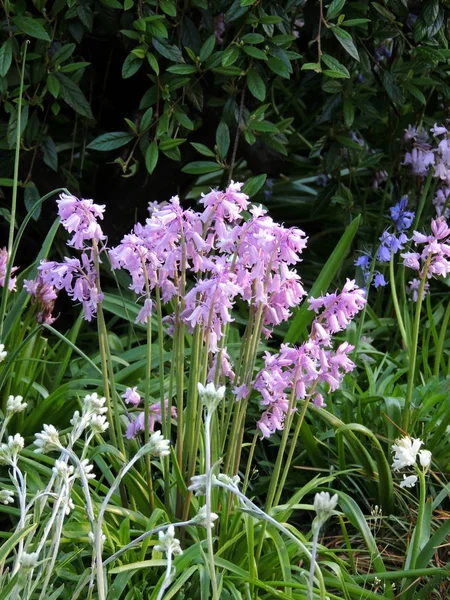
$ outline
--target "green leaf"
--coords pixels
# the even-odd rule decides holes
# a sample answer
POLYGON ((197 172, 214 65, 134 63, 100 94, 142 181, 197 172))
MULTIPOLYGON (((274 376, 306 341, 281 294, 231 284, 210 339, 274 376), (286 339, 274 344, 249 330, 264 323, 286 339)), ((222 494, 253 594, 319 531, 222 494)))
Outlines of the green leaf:
POLYGON ((322 72, 322 70, 320 64, 321 63, 306 63, 302 65, 301 70, 312 70, 318 73, 322 72))
POLYGON ((205 145, 200 143, 192 142, 189 143, 201 154, 205 156, 211 157, 215 158, 215 153, 211 150, 205 145))
POLYGON ((160 71, 159 70, 159 66, 156 58, 153 53, 149 52, 147 54, 147 59, 151 68, 152 68, 156 75, 158 76, 160 71))
POLYGON ((147 28, 153 37, 154 36, 161 38, 168 38, 168 31, 165 25, 164 24, 161 20, 156 20, 148 22, 147 23, 147 28))
POLYGON ((215 47, 216 42, 216 38, 215 35, 212 35, 206 39, 201 48, 199 54, 200 62, 204 62, 209 58, 213 51, 215 47))
POLYGON ((254 70, 250 70, 247 74, 247 84, 248 88, 253 96, 260 101, 264 101, 266 96, 266 87, 264 82, 261 76, 254 70))
POLYGON ((55 76, 55 75, 50 73, 47 78, 47 86, 48 90, 53 97, 57 98, 59 94, 61 86, 59 81, 55 76))
POLYGON ((330 72, 323 71, 325 72, 323 73, 331 77, 349 78, 350 76, 348 69, 332 56, 323 53, 322 58, 323 62, 330 68, 330 72))
POLYGON ((275 133, 273 134, 279 133, 279 131, 277 127, 272 123, 268 121, 254 121, 250 124, 250 128, 254 131, 257 131, 267 133, 275 133))
POLYGON ((157 143, 154 140, 148 147, 145 154, 145 163, 148 173, 152 174, 157 164, 159 155, 159 151, 157 143))
POLYGON ((182 111, 180 110, 176 110, 175 113, 175 117, 176 119, 182 126, 191 131, 194 129, 194 124, 190 118, 182 111))
POLYGON ((427 101, 425 95, 414 85, 408 81, 404 81, 403 84, 404 89, 405 89, 421 103, 421 104, 426 105, 427 101))
POLYGON ((122 78, 126 79, 134 75, 139 69, 143 63, 143 59, 135 57, 131 52, 126 58, 123 64, 122 69, 122 78))
POLYGON ((352 125, 354 120, 355 112, 355 107, 353 103, 347 99, 346 99, 343 106, 344 112, 344 119, 345 123, 348 128, 351 128, 352 125))
POLYGON ((73 72, 78 70, 83 69, 90 65, 92 63, 86 62, 77 62, 73 63, 70 63, 65 65, 60 68, 60 72, 65 72, 63 73, 69 72, 73 72))
POLYGON ((235 46, 228 48, 223 54, 221 63, 223 67, 231 66, 238 59, 240 54, 239 49, 235 46))
POLYGON ((2 45, 0 49, 0 76, 4 77, 8 73, 12 60, 12 39, 8 38, 2 45))
POLYGON ((251 46, 243 46, 242 49, 246 54, 258 60, 263 60, 267 62, 268 58, 265 52, 264 52, 258 48, 251 46))
POLYGON ((90 106, 83 93, 76 83, 67 76, 60 73, 56 73, 55 76, 57 78, 60 85, 60 95, 65 102, 79 114, 88 118, 89 119, 93 119, 93 117, 90 106))
POLYGON ((26 17, 22 16, 18 16, 12 18, 13 23, 23 32, 28 35, 34 38, 50 42, 51 40, 47 32, 44 27, 38 19, 34 18, 26 17))
MULTIPOLYGON (((326 292, 350 248, 359 226, 361 216, 359 214, 349 226, 341 238, 325 264, 310 291, 309 297, 317 297, 326 292)), ((301 308, 297 310, 286 335, 283 342, 297 343, 303 333, 314 318, 314 312, 309 310, 308 302, 304 302, 301 308)))
POLYGON ((222 167, 218 164, 214 162, 206 161, 194 161, 184 166, 181 170, 186 173, 191 174, 198 175, 210 173, 220 170, 222 167))
POLYGON ((183 63, 185 62, 181 53, 180 49, 176 46, 171 46, 156 39, 152 39, 152 43, 156 51, 164 57, 173 62, 178 62, 183 63))
POLYGON ((383 6, 377 2, 373 2, 371 3, 374 9, 387 20, 390 22, 394 22, 395 20, 395 15, 383 6))
POLYGON ((87 147, 87 149, 99 151, 108 151, 116 149, 121 147, 125 145, 131 141, 134 136, 129 133, 120 131, 118 132, 111 132, 103 134, 98 137, 91 142, 87 147))
POLYGON ((328 7, 326 15, 326 20, 329 20, 334 18, 340 14, 346 2, 346 0, 333 0, 329 6, 328 7))
POLYGON ((187 140, 184 138, 178 138, 176 139, 168 139, 161 141, 160 142, 159 147, 161 151, 167 151, 177 147, 185 142, 187 140))
POLYGON ((71 44, 67 44, 63 46, 53 54, 50 62, 51 66, 60 64, 64 62, 70 58, 75 50, 76 45, 72 43, 71 44))
POLYGON ((260 34, 254 33, 250 33, 243 35, 241 39, 245 44, 259 44, 264 42, 265 40, 264 36, 260 34))
POLYGON ((43 153, 43 159, 45 164, 54 171, 57 172, 58 168, 58 157, 56 147, 54 142, 51 137, 47 137, 41 142, 40 146, 43 153))
POLYGON ((149 107, 142 116, 140 124, 140 130, 141 132, 146 131, 150 127, 153 115, 153 108, 149 107))
POLYGON ((219 156, 223 159, 225 159, 229 149, 230 143, 230 136, 229 129, 227 125, 224 121, 221 121, 218 126, 216 133, 216 143, 218 151, 219 156))
POLYGON ((358 52, 354 44, 351 34, 345 30, 338 27, 333 27, 332 31, 339 43, 341 44, 348 54, 358 61, 360 60, 358 52))
POLYGON ((271 71, 280 76, 287 79, 290 79, 290 73, 288 69, 284 63, 278 58, 270 57, 267 62, 267 65, 271 71))
POLYGON ((162 11, 169 16, 174 17, 176 17, 177 13, 177 11, 176 6, 174 2, 170 0, 160 0, 159 4, 161 8, 162 11))
POLYGON ((178 65, 172 65, 167 68, 167 71, 171 73, 183 75, 187 75, 195 73, 198 71, 197 67, 193 65, 181 65, 176 64, 178 65))
MULTIPOLYGON (((34 183, 29 183, 24 191, 24 203, 28 213, 33 207, 40 199, 40 195, 38 190, 34 183)), ((41 203, 34 210, 32 216, 33 220, 37 221, 40 215, 41 211, 41 203)))
POLYGON ((251 198, 256 195, 256 194, 264 185, 267 178, 267 174, 261 174, 254 177, 250 178, 242 188, 242 192, 246 194, 251 198))
POLYGON ((10 536, 0 548, 0 565, 4 565, 5 560, 9 554, 19 542, 36 529, 39 524, 36 523, 24 529, 21 529, 10 536))

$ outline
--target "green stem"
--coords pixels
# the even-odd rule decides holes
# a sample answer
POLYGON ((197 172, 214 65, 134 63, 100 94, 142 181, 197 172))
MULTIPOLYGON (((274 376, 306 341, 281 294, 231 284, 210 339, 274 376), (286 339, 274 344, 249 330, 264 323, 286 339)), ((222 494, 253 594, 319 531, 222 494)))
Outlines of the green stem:
POLYGON ((403 342, 406 348, 408 347, 408 339, 406 331, 400 309, 397 293, 395 282, 394 267, 394 254, 392 254, 389 265, 390 275, 390 283, 392 295, 392 298, 397 319, 400 331, 402 336, 403 342))
POLYGON ((207 543, 210 575, 211 579, 212 592, 213 600, 220 600, 219 595, 215 569, 214 550, 213 544, 212 529, 209 525, 211 522, 211 514, 212 510, 211 505, 212 478, 211 461, 211 421, 213 413, 210 409, 207 408, 205 422, 205 462, 206 486, 205 502, 206 500, 207 536, 207 543))
POLYGON ((416 525, 414 531, 413 545, 411 553, 411 558, 409 566, 409 569, 414 569, 418 555, 420 551, 420 542, 424 517, 426 501, 426 480, 424 472, 421 468, 416 466, 416 471, 419 481, 419 487, 420 491, 418 513, 416 525))
POLYGON ((16 138, 13 181, 12 198, 10 220, 8 242, 8 250, 6 271, 4 281, 4 287, 0 309, 0 340, 1 342, 3 331, 3 325, 6 309, 6 302, 9 291, 9 282, 13 265, 12 260, 13 260, 12 253, 14 241, 14 231, 16 218, 17 198, 19 170, 21 135, 21 118, 24 82, 27 47, 30 41, 28 39, 24 44, 23 48, 22 67, 20 82, 19 95, 17 107, 16 138))
POLYGON ((442 358, 443 349, 446 337, 447 330, 450 318, 450 302, 448 302, 442 323, 438 340, 436 347, 435 359, 434 368, 434 375, 437 377, 439 374, 440 367, 440 363, 442 358))
POLYGON ((409 350, 409 364, 407 388, 403 418, 403 428, 404 432, 407 432, 410 425, 412 397, 414 386, 415 369, 416 365, 418 340, 419 334, 421 310, 428 269, 431 261, 432 256, 428 256, 422 273, 416 306, 415 317, 413 326, 411 344, 409 350))
POLYGON ((303 402, 302 408, 291 440, 290 445, 288 456, 281 477, 280 481, 277 487, 277 491, 274 499, 274 503, 276 506, 279 502, 284 486, 286 480, 289 473, 292 460, 296 447, 297 440, 299 435, 310 400, 315 387, 303 402))

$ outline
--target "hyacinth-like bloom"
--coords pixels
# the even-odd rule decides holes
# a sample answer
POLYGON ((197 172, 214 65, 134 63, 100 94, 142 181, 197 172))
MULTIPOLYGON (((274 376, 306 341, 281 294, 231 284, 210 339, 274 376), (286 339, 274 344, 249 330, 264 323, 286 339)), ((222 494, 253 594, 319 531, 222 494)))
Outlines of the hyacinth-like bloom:
POLYGON ((64 262, 46 261, 41 262, 38 268, 40 281, 45 285, 52 287, 58 291, 64 289, 72 299, 81 303, 84 311, 84 318, 90 322, 97 311, 97 305, 103 300, 103 295, 98 288, 98 274, 91 256, 90 258, 85 251, 81 255, 81 259, 65 257, 64 262))
MULTIPOLYGON (((7 268, 8 257, 8 253, 6 247, 0 249, 0 287, 5 287, 5 280, 7 268)), ((12 267, 8 284, 8 288, 11 292, 16 290, 16 278, 12 276, 15 271, 17 271, 18 267, 12 267)))
POLYGON ((39 322, 50 323, 54 320, 51 314, 55 297, 55 290, 64 289, 72 299, 81 303, 83 307, 85 320, 90 321, 96 313, 98 304, 103 300, 103 295, 98 286, 98 274, 95 261, 100 261, 98 245, 105 237, 97 220, 103 218, 104 206, 94 204, 92 200, 79 199, 70 195, 62 194, 57 202, 62 225, 69 233, 73 233, 73 237, 67 242, 69 246, 82 250, 81 259, 65 257, 64 262, 42 261, 38 268, 38 275, 35 282, 27 281, 25 287, 39 305, 41 309, 38 315, 39 322))
POLYGON ((346 342, 339 345, 336 350, 332 349, 332 334, 343 330, 364 306, 366 302, 363 291, 355 285, 355 281, 347 280, 342 292, 331 294, 315 299, 309 299, 310 308, 316 312, 317 316, 312 325, 312 332, 310 338, 298 348, 287 345, 282 345, 279 353, 275 355, 265 352, 265 367, 258 373, 253 387, 262 395, 261 406, 265 409, 257 425, 263 437, 268 437, 276 431, 284 429, 284 422, 289 409, 289 396, 294 393, 295 402, 303 400, 312 395, 312 400, 315 405, 320 407, 325 405, 323 394, 325 388, 328 393, 338 389, 345 375, 354 369, 355 365, 348 356, 354 347, 346 342))
MULTIPOLYGON (((394 452, 394 459, 392 465, 393 471, 398 471, 407 467, 415 467, 417 470, 417 458, 425 474, 431 465, 432 453, 428 450, 420 449, 424 441, 406 436, 396 440, 392 447, 392 452, 394 452)), ((414 487, 418 479, 414 474, 409 475, 403 474, 403 480, 400 484, 401 488, 407 487, 410 488, 414 487)))
POLYGON ((103 219, 103 215, 105 206, 94 204, 93 200, 89 199, 79 199, 73 196, 62 193, 57 201, 58 207, 58 215, 60 216, 62 226, 70 233, 74 234, 68 245, 78 249, 83 249, 86 241, 92 242, 94 240, 98 242, 106 239, 96 219, 103 219))
POLYGON ((411 438, 408 436, 398 439, 392 446, 392 451, 395 453, 392 468, 397 471, 408 466, 413 466, 416 462, 419 451, 423 443, 423 440, 411 438))
MULTIPOLYGON (((49 283, 45 283, 42 276, 42 272, 40 270, 35 280, 24 280, 24 287, 29 295, 31 296, 31 303, 36 305, 38 309, 37 319, 38 323, 51 325, 56 320, 52 315, 57 295, 55 287, 49 283)), ((46 264, 44 261, 41 266, 46 264)))
POLYGON ((130 388, 126 388, 125 392, 122 396, 127 404, 131 404, 135 407, 138 406, 141 401, 141 397, 137 391, 137 385, 136 387, 130 388))
MULTIPOLYGON (((135 438, 139 432, 145 432, 145 412, 143 411, 138 414, 136 419, 129 424, 127 428, 126 437, 129 439, 135 438)), ((160 401, 149 406, 148 431, 153 432, 156 423, 162 424, 161 403, 160 401)), ((176 419, 177 415, 176 408, 172 406, 171 409, 171 417, 176 419)), ((166 416, 168 409, 168 399, 165 399, 165 404, 166 416)))
MULTIPOLYGON (((438 187, 433 203, 435 207, 437 216, 444 214, 444 209, 450 190, 450 145, 449 132, 447 128, 436 123, 430 130, 432 138, 430 142, 430 136, 424 131, 418 130, 410 125, 407 131, 409 135, 404 139, 413 142, 413 149, 405 154, 405 159, 404 164, 410 164, 414 174, 423 177, 427 176, 430 172, 438 180, 442 187, 438 187)), ((445 208, 445 216, 449 216, 450 212, 445 208)))
MULTIPOLYGON (((386 229, 379 239, 380 243, 376 258, 380 263, 390 262, 392 256, 398 252, 403 250, 405 245, 409 239, 406 232, 411 226, 416 212, 407 210, 408 204, 408 196, 403 196, 394 206, 390 208, 390 215, 395 231, 391 231, 391 228, 386 229)), ((368 281, 371 269, 372 258, 369 253, 365 253, 357 259, 354 264, 361 268, 365 281, 368 281)), ((373 284, 375 288, 387 285, 384 275, 375 269, 373 275, 373 284)))
MULTIPOLYGON (((150 216, 144 225, 138 223, 131 233, 125 236, 120 244, 109 252, 113 268, 125 268, 131 276, 130 289, 146 298, 138 316, 138 322, 146 322, 151 314, 152 302, 150 295, 155 288, 159 288, 162 300, 166 303, 175 297, 183 308, 179 317, 192 333, 196 327, 201 328, 211 354, 218 353, 225 326, 232 320, 231 312, 237 298, 263 309, 263 332, 269 337, 271 327, 289 318, 292 308, 298 305, 305 293, 298 275, 292 267, 300 261, 300 255, 306 244, 305 234, 297 228, 287 229, 273 221, 262 207, 249 206, 248 197, 241 191, 242 183, 231 182, 225 191, 214 190, 203 196, 200 201, 204 208, 203 212, 182 209, 178 196, 163 205, 151 206, 150 216), (187 271, 194 273, 196 280, 192 287, 184 290, 182 273, 187 271), (251 217, 244 223, 243 214, 248 209, 251 217)), ((232 376, 232 365, 221 358, 221 364, 216 366, 232 376)))
POLYGON ((431 226, 432 234, 428 235, 415 231, 412 239, 415 245, 422 252, 416 251, 407 252, 401 255, 404 260, 405 265, 419 273, 419 278, 423 280, 425 266, 427 263, 426 277, 429 278, 442 276, 445 277, 450 273, 450 246, 448 243, 450 235, 450 229, 447 225, 445 218, 442 216, 432 220, 431 226))

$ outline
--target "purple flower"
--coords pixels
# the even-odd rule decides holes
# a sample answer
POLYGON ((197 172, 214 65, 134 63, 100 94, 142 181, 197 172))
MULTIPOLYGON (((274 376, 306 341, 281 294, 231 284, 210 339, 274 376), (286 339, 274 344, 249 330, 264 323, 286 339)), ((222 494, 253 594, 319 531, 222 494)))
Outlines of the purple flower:
POLYGON ((37 305, 38 309, 37 319, 38 323, 45 323, 50 325, 56 320, 52 315, 57 294, 53 285, 45 283, 40 272, 39 271, 35 280, 24 280, 24 287, 29 295, 31 296, 31 303, 37 305))
POLYGON ((375 272, 374 275, 374 287, 377 288, 381 286, 382 287, 387 285, 387 283, 383 275, 379 272, 375 272))
MULTIPOLYGON (((139 412, 137 418, 128 425, 126 435, 127 439, 135 438, 139 432, 143 432, 145 429, 145 412, 139 412)), ((161 402, 157 402, 149 406, 148 431, 154 433, 155 423, 162 423, 161 402)), ((177 415, 176 408, 172 406, 171 409, 171 417, 176 419, 177 415)), ((166 412, 166 416, 167 418, 168 404, 168 398, 164 400, 166 412)))
POLYGON ((141 401, 141 397, 137 391, 137 386, 132 388, 127 387, 125 392, 122 396, 127 404, 131 404, 135 407, 138 406, 141 401))
POLYGON ((85 241, 101 241, 105 239, 102 230, 97 222, 97 218, 103 219, 104 205, 93 204, 93 200, 80 199, 66 194, 61 194, 57 201, 58 207, 58 213, 61 219, 61 223, 66 230, 74 235, 68 244, 78 249, 83 249, 85 241))
POLYGON ((394 224, 399 232, 403 232, 410 228, 415 216, 415 212, 405 210, 407 206, 408 202, 408 196, 403 196, 396 205, 390 208, 390 212, 391 218, 394 224))
MULTIPOLYGON (((0 250, 0 287, 4 287, 5 283, 5 278, 7 269, 8 257, 8 253, 6 247, 0 250)), ((16 290, 16 278, 11 276, 19 267, 12 267, 8 284, 8 288, 11 292, 16 290)))

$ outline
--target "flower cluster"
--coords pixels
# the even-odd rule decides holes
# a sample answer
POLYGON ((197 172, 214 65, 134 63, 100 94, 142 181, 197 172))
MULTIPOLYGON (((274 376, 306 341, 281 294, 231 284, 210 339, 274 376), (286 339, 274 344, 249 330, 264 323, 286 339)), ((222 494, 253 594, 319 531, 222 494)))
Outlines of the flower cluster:
POLYGON ((16 463, 18 455, 24 447, 24 438, 20 434, 16 434, 13 436, 8 436, 8 443, 2 443, 0 446, 0 464, 4 464, 12 465, 16 463))
MULTIPOLYGON (((450 246, 448 243, 450 235, 450 229, 447 225, 445 217, 441 216, 431 221, 431 228, 432 234, 428 235, 415 231, 412 237, 414 243, 421 251, 412 251, 401 254, 406 266, 418 272, 419 278, 409 282, 410 289, 414 295, 414 300, 417 300, 420 282, 425 276, 429 279, 433 277, 446 277, 450 272, 450 246)), ((425 284, 425 291, 429 285, 425 284)))
MULTIPOLYGON (((409 239, 406 233, 411 226, 415 215, 414 211, 408 210, 408 196, 403 196, 394 206, 390 208, 390 216, 394 230, 390 227, 385 230, 379 239, 380 243, 376 258, 379 263, 385 263, 390 261, 392 256, 398 252, 403 250, 405 245, 409 239)), ((372 259, 369 253, 365 253, 358 258, 355 262, 355 266, 359 266, 362 270, 365 281, 368 280, 372 266, 372 259)), ((387 285, 384 275, 375 269, 373 275, 373 284, 375 288, 387 285)))
POLYGON ((45 282, 42 275, 42 265, 47 263, 41 263, 41 268, 35 280, 24 280, 24 287, 29 295, 31 296, 31 302, 37 306, 38 310, 37 319, 38 323, 51 325, 55 320, 53 313, 54 305, 57 298, 57 294, 54 285, 45 282))
POLYGON ((431 137, 425 130, 417 129, 410 125, 406 131, 404 140, 412 142, 412 149, 405 154, 404 164, 411 165, 411 169, 414 174, 420 177, 425 177, 431 172, 440 183, 433 201, 437 216, 445 215, 450 217, 450 210, 447 209, 447 200, 450 193, 450 143, 449 132, 446 127, 435 124, 430 130, 431 137))
POLYGON ((287 345, 282 345, 279 353, 275 355, 265 352, 265 366, 258 374, 253 386, 262 395, 261 406, 265 409, 257 425, 263 437, 268 437, 276 431, 284 429, 284 422, 289 409, 291 393, 296 402, 310 397, 317 406, 325 406, 323 395, 324 390, 331 392, 338 389, 346 373, 350 372, 355 366, 348 356, 354 347, 346 342, 342 343, 334 350, 332 346, 332 335, 346 328, 355 315, 363 308, 366 302, 363 291, 355 285, 354 281, 348 279, 341 293, 328 294, 322 297, 309 299, 310 309, 315 311, 317 315, 312 325, 310 338, 298 348, 287 345))
POLYGON ((82 405, 82 412, 76 411, 75 412, 70 422, 73 426, 71 437, 73 442, 77 440, 83 432, 89 427, 93 433, 104 433, 109 425, 106 418, 105 413, 107 413, 106 401, 105 397, 99 397, 97 393, 94 393, 85 395, 82 405))
MULTIPOLYGON (((0 250, 0 287, 5 287, 5 282, 8 261, 8 253, 5 247, 0 250)), ((16 270, 17 272, 18 267, 12 267, 8 284, 8 288, 11 292, 16 290, 16 278, 11 276, 16 270)))
POLYGON ((95 204, 92 200, 80 199, 63 193, 57 201, 62 226, 74 236, 68 241, 68 245, 82 251, 80 259, 76 258, 65 257, 64 262, 48 261, 42 261, 38 269, 38 275, 35 281, 27 281, 25 287, 41 308, 37 318, 42 322, 49 323, 53 321, 51 314, 56 296, 56 290, 64 289, 72 299, 81 303, 83 307, 85 320, 90 321, 97 311, 97 306, 104 298, 99 288, 97 263, 100 261, 98 244, 106 239, 97 220, 103 218, 104 206, 95 204))
MULTIPOLYGON (((297 228, 287 229, 275 223, 262 207, 250 207, 247 196, 241 192, 242 184, 232 182, 225 191, 214 190, 202 197, 203 211, 183 210, 177 197, 172 198, 169 203, 153 207, 145 225, 137 224, 131 233, 125 236, 120 244, 109 252, 113 268, 125 268, 131 276, 130 288, 145 299, 136 321, 146 322, 152 311, 151 293, 157 286, 165 304, 176 296, 182 309, 179 317, 191 332, 197 327, 201 329, 210 352, 216 355, 227 324, 232 320, 231 311, 238 298, 257 308, 262 307, 264 333, 270 336, 270 327, 286 320, 305 294, 298 275, 291 267, 300 261, 300 255, 306 244, 305 234, 297 228), (192 273, 196 280, 190 289, 185 289, 186 272, 192 273), (250 218, 245 222, 242 213, 249 210, 250 218)), ((226 364, 227 357, 226 350, 222 348, 220 368, 233 377, 231 366, 226 364)))
MULTIPOLYGON (((129 439, 135 438, 139 432, 145 431, 145 412, 141 411, 134 421, 130 422, 127 428, 126 437, 129 439)), ((153 432, 155 428, 155 423, 162 423, 162 410, 161 401, 154 403, 149 406, 148 431, 153 432)), ((171 410, 171 417, 176 419, 177 415, 176 408, 172 405, 171 410)), ((167 397, 164 401, 165 412, 166 416, 169 409, 169 403, 167 397)))
MULTIPOLYGON (((392 450, 394 453, 394 460, 392 466, 393 471, 398 471, 406 467, 416 466, 418 456, 420 464, 426 471, 430 465, 432 456, 430 451, 421 448, 424 441, 406 436, 397 440, 392 446, 392 450)), ((417 481, 417 475, 404 475, 399 487, 414 487, 417 481)))

